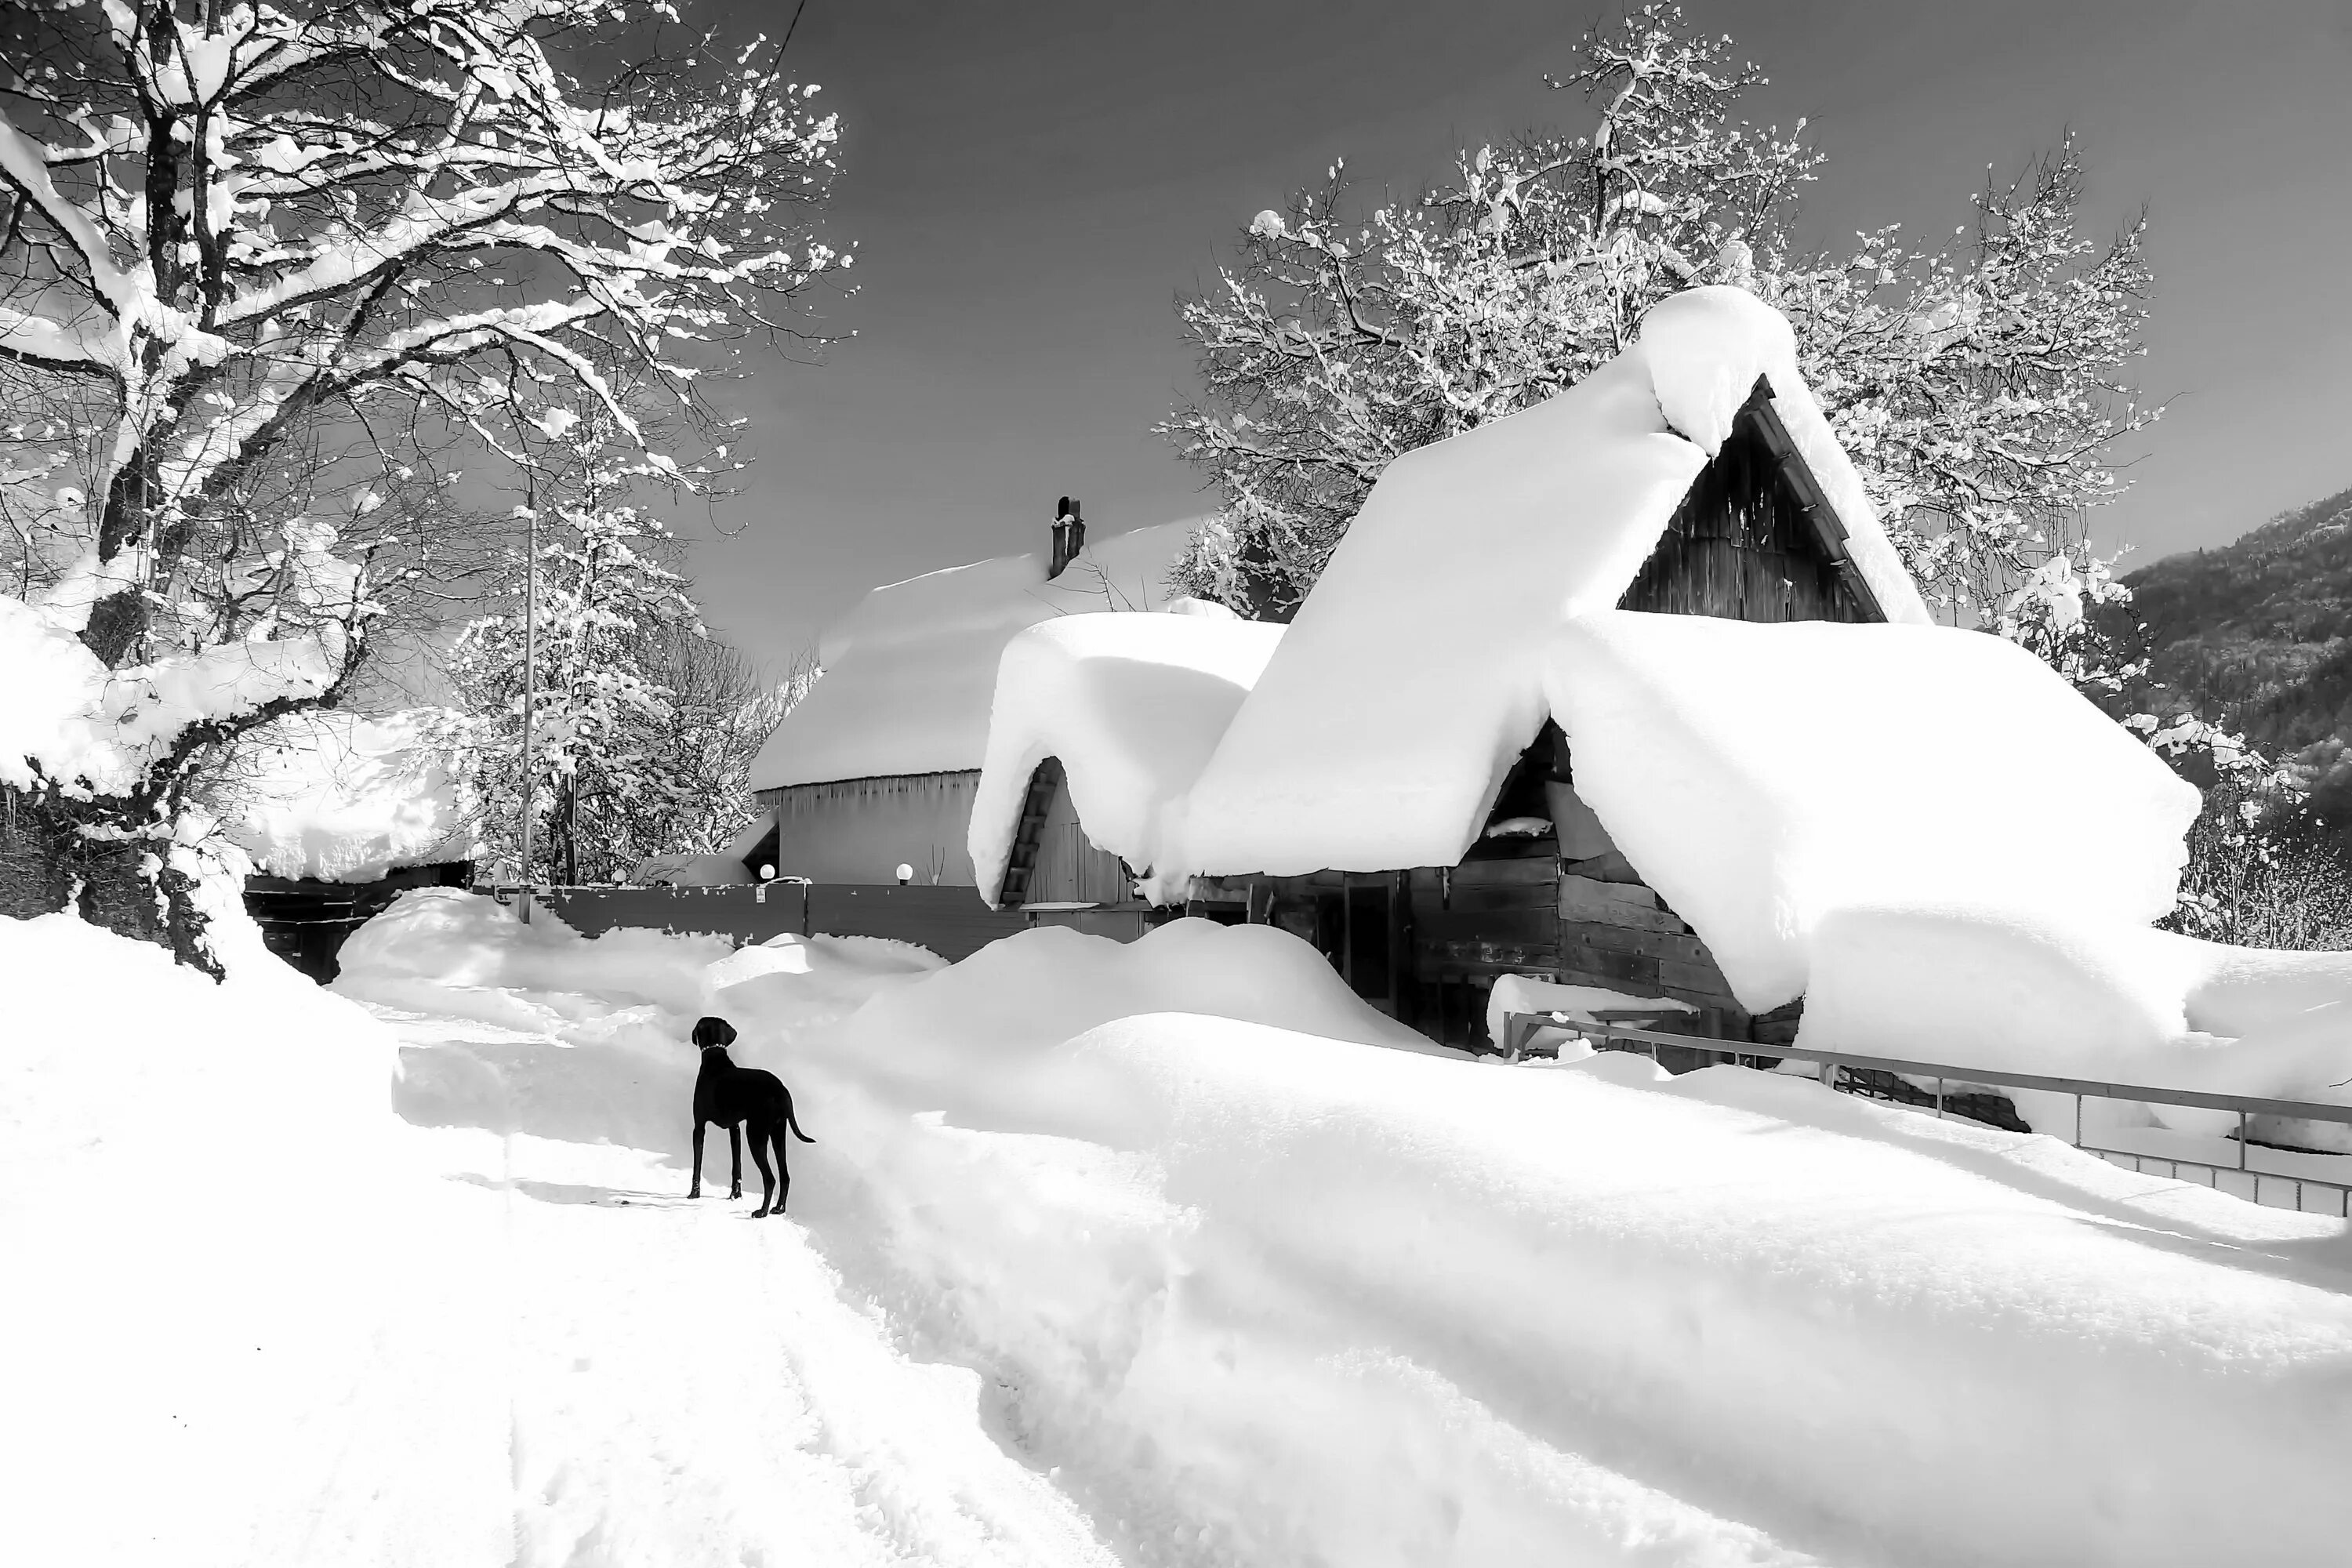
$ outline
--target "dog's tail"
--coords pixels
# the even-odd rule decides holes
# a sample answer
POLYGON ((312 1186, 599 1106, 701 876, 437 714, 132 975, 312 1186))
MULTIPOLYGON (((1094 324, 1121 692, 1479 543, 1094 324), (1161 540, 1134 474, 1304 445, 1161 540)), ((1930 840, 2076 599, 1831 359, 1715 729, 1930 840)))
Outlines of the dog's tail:
POLYGON ((787 1108, 785 1121, 791 1131, 803 1142, 814 1144, 815 1141, 801 1131, 792 1109, 787 1108))

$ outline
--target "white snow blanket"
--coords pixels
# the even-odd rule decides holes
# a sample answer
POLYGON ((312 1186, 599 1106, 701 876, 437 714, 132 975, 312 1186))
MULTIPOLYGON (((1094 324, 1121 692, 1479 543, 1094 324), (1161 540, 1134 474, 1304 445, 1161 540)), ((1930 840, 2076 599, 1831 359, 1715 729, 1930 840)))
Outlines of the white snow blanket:
POLYGON ((2327 1560, 2352 1524, 2336 1458, 2352 1440, 2352 1257, 2342 1221, 2263 1210, 2187 1185, 2124 1173, 2054 1144, 1851 1101, 1811 1083, 1724 1068, 1666 1082, 1650 1062, 1613 1053, 1530 1069, 1379 1047, 1391 1029, 1304 956, 1281 990, 1250 988, 1286 937, 1178 922, 1123 949, 1063 931, 1033 931, 877 998, 841 1026, 815 1027, 783 974, 719 991, 717 1005, 775 1047, 804 1104, 822 1108, 813 1180, 843 1184, 807 1221, 854 1279, 871 1283, 920 1339, 1002 1389, 1012 1440, 1090 1509, 1125 1560, 1177 1563, 2293 1563, 2327 1560))
POLYGON ((982 766, 998 658, 1007 641, 1022 628, 1055 616, 1095 612, 1162 611, 1173 606, 1165 577, 1196 525, 1196 520, 1166 523, 1096 540, 1055 580, 1045 578, 1050 558, 1042 552, 988 560, 876 588, 820 639, 819 661, 824 674, 772 732, 752 766, 751 788, 765 789, 854 778, 971 770, 982 766))
POLYGON ((1000 888, 1033 772, 1048 756, 1062 762, 1073 805, 1091 843, 1139 868, 1160 865, 1162 815, 1191 785, 1285 635, 1281 626, 1244 621, 1223 615, 1076 615, 1045 621, 1013 636, 999 662, 981 782, 971 813, 968 844, 984 897, 1000 888))
POLYGON ((1778 410, 1849 530, 1848 551, 1891 620, 1926 625, 1930 618, 1795 368, 1793 337, 1784 318, 1741 289, 1708 287, 1671 297, 1650 311, 1635 345, 1577 385, 1530 409, 1403 456, 1386 469, 1189 795, 1155 873, 1276 874, 1455 864, 1478 834, 1508 764, 1536 734, 1549 709, 1543 678, 1554 634, 1577 616, 1612 609, 1653 551, 1691 481, 1726 437, 1759 374, 1769 377, 1778 410))
POLYGON ((1813 931, 1828 912, 1853 905, 1960 903, 2144 925, 2172 910, 2200 795, 2024 648, 1986 634, 1927 626, 1797 623, 1759 626, 1704 617, 1602 611, 1559 627, 1549 647, 1545 683, 1551 711, 1569 737, 1577 792, 1644 879, 1704 940, 1743 1005, 1759 1012, 1806 994, 1813 931), (2094 817, 2069 830, 2054 800, 2083 801, 2094 817))
POLYGON ((576 1562, 1018 1565, 1431 1564, 2303 1563, 2334 1561, 2352 1529, 2340 1458, 2352 1442, 2352 1249, 2344 1225, 2113 1170, 2056 1145, 1842 1100, 1811 1084, 1727 1068, 1672 1081, 1625 1055, 1509 1068, 1418 1047, 1282 932, 1181 922, 1129 946, 1041 929, 951 967, 894 943, 791 939, 731 953, 693 938, 581 939, 551 923, 522 932, 484 898, 413 894, 359 944, 345 984, 397 984, 407 1005, 360 1011, 284 971, 237 971, 224 988, 63 917, 0 924, 10 1028, 0 1058, 0 1247, 16 1279, 10 1327, 42 1351, 16 1368, 0 1436, 0 1557, 23 1562, 285 1564, 490 1564, 576 1562), (783 1073, 814 1145, 794 1143, 791 1218, 753 1223, 718 1189, 684 1202, 691 1012, 731 1016, 740 1061, 783 1073))
MULTIPOLYGON (((899 1349, 873 1302, 856 1296, 792 1221, 749 1223, 749 1203, 727 1203, 722 1136, 704 1202, 688 1205, 684 1152, 696 1058, 686 1039, 713 943, 635 933, 634 966, 551 924, 524 933, 488 899, 442 892, 425 909, 464 900, 489 918, 393 922, 417 941, 378 980, 452 963, 450 984, 413 993, 431 1011, 373 1010, 317 987, 268 954, 230 900, 215 929, 233 963, 225 986, 64 915, 0 922, 0 1253, 7 1258, 6 1326, 39 1353, 13 1355, 0 1433, 0 1562, 155 1568, 503 1568, 509 1564, 625 1563, 636 1568, 807 1563, 854 1568, 1114 1568, 1082 1508, 993 1436, 977 1375, 899 1349)), ((819 942, 811 1011, 842 1011, 938 962, 894 944, 819 942)))
POLYGON ((227 836, 248 854, 257 870, 278 877, 351 882, 373 881, 395 868, 467 859, 475 852, 475 795, 462 763, 435 736, 450 716, 438 710, 414 710, 378 717, 323 710, 282 719, 250 736, 239 753, 241 768, 225 785, 218 806, 227 836))

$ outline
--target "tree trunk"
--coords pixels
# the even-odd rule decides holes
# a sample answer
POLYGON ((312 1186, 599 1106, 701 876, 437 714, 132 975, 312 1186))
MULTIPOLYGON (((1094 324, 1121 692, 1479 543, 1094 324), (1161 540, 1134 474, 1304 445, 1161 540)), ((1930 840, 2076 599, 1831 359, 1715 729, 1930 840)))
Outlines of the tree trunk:
POLYGON ((167 947, 177 960, 220 979, 225 972, 205 940, 207 919, 196 906, 194 879, 165 863, 151 878, 142 864, 159 849, 156 841, 142 837, 89 837, 81 830, 89 826, 122 828, 136 826, 113 820, 120 813, 120 802, 70 800, 44 792, 30 794, 0 784, 0 916, 25 919, 71 909, 86 921, 118 934, 167 947))

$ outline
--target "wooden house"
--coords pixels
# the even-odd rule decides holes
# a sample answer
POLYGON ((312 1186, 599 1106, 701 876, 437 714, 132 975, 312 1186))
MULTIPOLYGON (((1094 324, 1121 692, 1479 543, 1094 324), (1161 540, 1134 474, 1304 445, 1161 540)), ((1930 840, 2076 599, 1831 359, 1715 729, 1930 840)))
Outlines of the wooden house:
MULTIPOLYGON (((1029 824, 1076 815, 1096 841, 1143 868, 1145 890, 1172 907, 1288 928, 1327 953, 1361 995, 1440 1040, 1464 1044, 1483 1037, 1486 992, 1504 973, 1602 989, 1667 1027, 1732 1039, 1786 1037, 1786 1020, 1745 1009, 1699 935, 1663 900, 1576 792, 1576 757, 1545 696, 1553 629, 1578 615, 1615 608, 1757 622, 1930 620, 1795 366, 1786 322, 1738 290, 1703 289, 1654 310, 1636 348, 1546 404, 1401 458, 1384 475, 1291 626, 1234 685, 1223 712, 1160 759, 1059 703, 999 689, 998 719, 1016 732, 992 738, 972 845, 1000 899, 1026 898, 1048 863, 1029 843, 1029 824), (1137 792, 1112 777, 1148 778, 1160 804, 1143 813, 1087 804, 1137 792)), ((1104 656, 1095 709, 1118 710, 1123 660, 1104 656)), ((1036 685, 1014 646, 1005 656, 1007 686, 1036 685)), ((1204 646, 1241 634, 1211 626, 1198 634, 1204 646)))
MULTIPOLYGON (((821 640, 822 676, 766 742, 751 772, 761 818, 737 846, 747 868, 825 886, 976 886, 966 838, 985 744, 999 654, 1014 634, 1039 622, 1074 615, 1152 613, 1170 604, 1164 580, 1194 524, 1171 522, 1089 542, 1078 504, 1065 497, 1055 513, 1047 550, 956 567, 875 589, 821 640)), ((1038 882, 1058 904, 1133 904, 1129 876, 1116 856, 1093 847, 1067 815, 1046 811, 1028 826, 1038 882)))

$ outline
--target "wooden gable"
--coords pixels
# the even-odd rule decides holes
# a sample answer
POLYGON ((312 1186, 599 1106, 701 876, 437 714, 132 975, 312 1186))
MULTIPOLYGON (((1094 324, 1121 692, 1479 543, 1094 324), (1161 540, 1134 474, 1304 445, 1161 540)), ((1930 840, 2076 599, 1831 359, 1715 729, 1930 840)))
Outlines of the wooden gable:
POLYGON ((1759 376, 1720 449, 1695 479, 1649 559, 1619 601, 1619 609, 1710 616, 1764 624, 1804 620, 1884 621, 1886 616, 1845 550, 1846 530, 1776 411, 1769 381, 1759 376))

